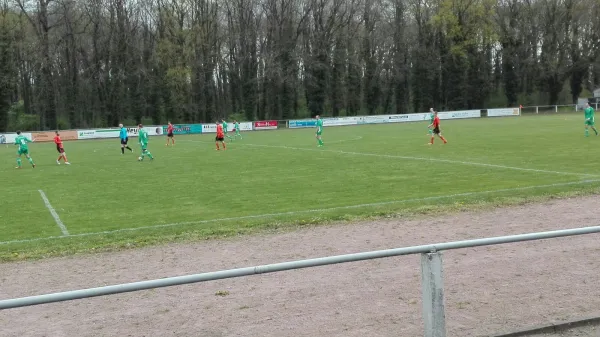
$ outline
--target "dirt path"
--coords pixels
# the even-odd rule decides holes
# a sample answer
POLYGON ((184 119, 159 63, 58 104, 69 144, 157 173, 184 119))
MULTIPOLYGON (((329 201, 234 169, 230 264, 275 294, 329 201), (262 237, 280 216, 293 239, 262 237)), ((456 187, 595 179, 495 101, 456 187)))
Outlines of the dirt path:
MULTIPOLYGON (((408 256, 219 281, 4 311, 0 313, 0 336, 207 336, 422 336, 419 256, 408 256), (215 296, 220 291, 228 292, 227 296, 215 296)), ((472 238, 595 225, 599 224, 596 217, 600 197, 587 197, 497 210, 484 213, 464 213, 439 219, 429 218, 408 221, 399 219, 313 228, 292 232, 183 245, 173 245, 113 253, 12 264, 0 264, 0 299, 156 278, 330 255, 472 238)), ((577 237, 445 252, 444 258, 447 317, 449 336, 479 336, 534 325, 600 313, 600 288, 598 284, 600 238, 597 234, 577 237)))

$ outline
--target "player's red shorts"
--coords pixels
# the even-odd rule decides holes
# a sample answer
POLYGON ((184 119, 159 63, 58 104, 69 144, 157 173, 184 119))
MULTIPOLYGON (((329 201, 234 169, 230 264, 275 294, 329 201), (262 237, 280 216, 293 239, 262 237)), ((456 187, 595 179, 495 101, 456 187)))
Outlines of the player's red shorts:
POLYGON ((57 144, 57 150, 59 154, 60 152, 60 154, 64 153, 64 148, 57 144))

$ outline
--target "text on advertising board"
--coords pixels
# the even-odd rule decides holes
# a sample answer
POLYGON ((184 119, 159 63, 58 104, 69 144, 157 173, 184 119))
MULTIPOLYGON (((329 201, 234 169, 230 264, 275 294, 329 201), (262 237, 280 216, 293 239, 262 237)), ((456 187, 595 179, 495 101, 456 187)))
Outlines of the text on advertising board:
POLYGON ((267 121, 258 121, 254 122, 254 129, 257 130, 264 130, 277 129, 278 127, 278 122, 275 120, 271 120, 267 121))

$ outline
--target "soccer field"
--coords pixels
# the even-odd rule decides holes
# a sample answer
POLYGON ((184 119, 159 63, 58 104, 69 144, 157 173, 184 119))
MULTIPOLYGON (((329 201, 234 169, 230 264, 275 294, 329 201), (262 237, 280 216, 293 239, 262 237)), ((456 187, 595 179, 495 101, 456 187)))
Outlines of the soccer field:
POLYGON ((22 170, 14 170, 16 146, 0 146, 0 155, 3 159, 0 169, 0 260, 23 259, 146 245, 164 242, 194 240, 248 233, 262 229, 382 216, 449 211, 517 203, 557 195, 571 195, 596 192, 600 186, 598 155, 600 136, 584 137, 582 115, 533 116, 442 121, 442 130, 449 143, 444 145, 438 138, 433 146, 428 146, 426 123, 405 123, 326 128, 323 135, 326 147, 317 149, 313 128, 243 133, 244 139, 229 143, 226 151, 214 151, 214 135, 178 136, 176 147, 165 147, 165 137, 150 137, 149 149, 157 159, 138 163, 139 146, 134 146, 134 153, 121 154, 118 139, 65 142, 65 148, 72 166, 56 165, 56 149, 51 143, 32 143, 29 149, 38 167, 32 169, 24 159, 22 170))

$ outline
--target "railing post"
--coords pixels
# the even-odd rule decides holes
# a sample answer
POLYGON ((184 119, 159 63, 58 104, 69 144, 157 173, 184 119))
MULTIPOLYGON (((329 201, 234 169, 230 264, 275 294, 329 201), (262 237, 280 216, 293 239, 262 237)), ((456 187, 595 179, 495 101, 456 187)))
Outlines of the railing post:
POLYGON ((539 112, 539 108, 540 107, 536 106, 536 114, 540 113, 539 112))
POLYGON ((443 275, 442 256, 441 252, 421 254, 422 293, 423 311, 423 316, 425 328, 424 337, 446 337, 445 314, 444 303, 443 280, 443 275))
POLYGON ((558 110, 558 105, 555 105, 555 111, 557 114, 558 110))

